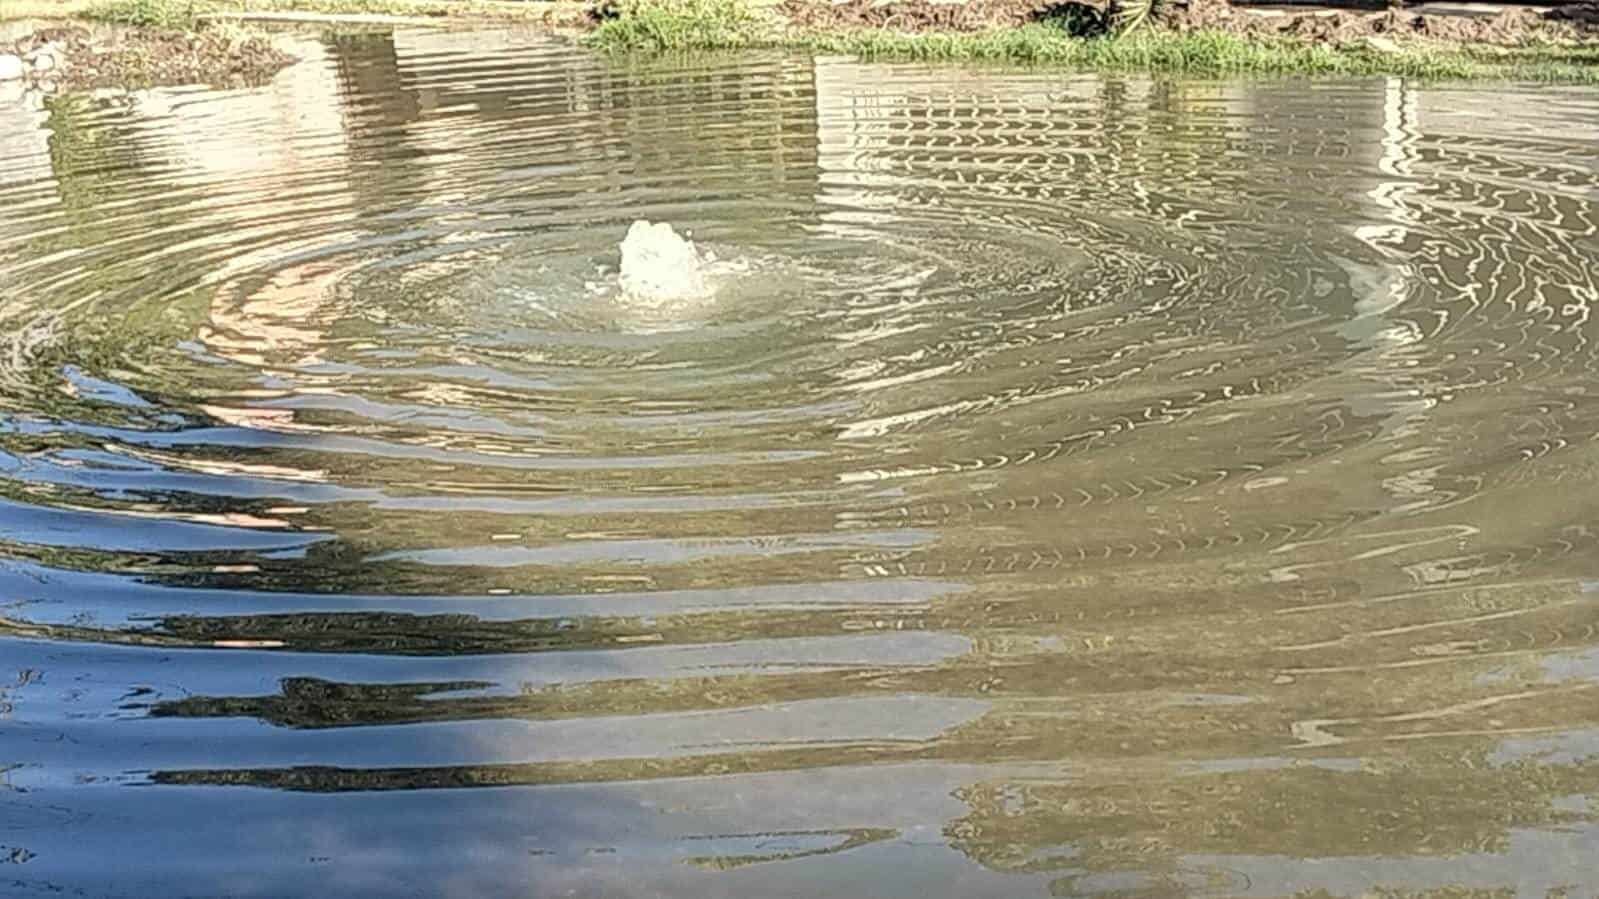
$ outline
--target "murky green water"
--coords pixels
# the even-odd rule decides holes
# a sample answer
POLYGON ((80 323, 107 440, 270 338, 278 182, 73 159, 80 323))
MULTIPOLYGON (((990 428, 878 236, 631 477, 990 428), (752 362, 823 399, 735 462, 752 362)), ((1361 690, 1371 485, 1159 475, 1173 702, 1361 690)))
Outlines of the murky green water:
POLYGON ((1599 92, 1564 88, 1433 87, 1393 81, 1218 83, 938 69, 760 56, 612 65, 534 36, 407 33, 319 44, 266 89, 0 102, 0 890, 7 896, 986 896, 1595 895, 1599 881, 1599 322, 1599 92), (615 288, 621 235, 644 217, 687 229, 732 272, 708 300, 635 303, 615 288))

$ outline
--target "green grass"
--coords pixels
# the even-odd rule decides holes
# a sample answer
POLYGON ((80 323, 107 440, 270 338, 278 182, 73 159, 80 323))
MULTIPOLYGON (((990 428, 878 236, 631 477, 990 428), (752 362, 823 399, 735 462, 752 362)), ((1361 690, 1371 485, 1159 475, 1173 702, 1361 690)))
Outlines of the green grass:
POLYGON ((1244 38, 1219 32, 1170 32, 1144 28, 1122 37, 1075 37, 1059 24, 1043 23, 971 33, 908 33, 877 29, 817 31, 785 27, 780 20, 751 8, 745 0, 618 0, 612 15, 585 38, 590 46, 612 52, 653 52, 718 49, 783 48, 892 60, 1029 64, 1099 71, 1163 71, 1208 76, 1243 75, 1397 75, 1429 78, 1506 79, 1599 83, 1599 48, 1536 46, 1517 48, 1486 48, 1416 41, 1402 43, 1400 52, 1381 52, 1354 47, 1339 48, 1288 38, 1244 38))
POLYGON ((797 35, 797 42, 813 51, 910 60, 1013 62, 1110 71, 1146 70, 1211 75, 1262 74, 1352 75, 1388 74, 1432 78, 1523 78, 1542 80, 1599 82, 1599 68, 1569 60, 1553 48, 1527 48, 1509 51, 1507 55, 1489 55, 1469 48, 1417 43, 1403 47, 1400 53, 1378 53, 1357 48, 1336 48, 1288 38, 1244 38, 1217 32, 1175 33, 1143 30, 1119 39, 1111 37, 1074 38, 1046 24, 971 34, 904 34, 870 31, 797 35))
POLYGON ((702 49, 733 49, 752 46, 769 46, 780 42, 780 24, 775 18, 759 12, 742 0, 616 0, 605 7, 606 17, 586 39, 591 46, 614 51, 668 51, 702 49))
POLYGON ((208 4, 201 0, 106 0, 89 6, 82 14, 85 18, 119 24, 166 29, 185 29, 194 26, 197 15, 208 11, 208 4))

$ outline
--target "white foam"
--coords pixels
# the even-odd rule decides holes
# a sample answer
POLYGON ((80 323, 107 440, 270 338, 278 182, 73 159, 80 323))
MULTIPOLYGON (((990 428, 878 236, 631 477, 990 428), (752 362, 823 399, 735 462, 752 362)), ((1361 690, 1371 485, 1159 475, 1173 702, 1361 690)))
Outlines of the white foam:
POLYGON ((620 288, 629 299, 658 305, 705 298, 712 292, 706 277, 705 268, 710 259, 702 255, 692 242, 676 233, 668 222, 655 223, 642 220, 632 223, 621 245, 620 288))

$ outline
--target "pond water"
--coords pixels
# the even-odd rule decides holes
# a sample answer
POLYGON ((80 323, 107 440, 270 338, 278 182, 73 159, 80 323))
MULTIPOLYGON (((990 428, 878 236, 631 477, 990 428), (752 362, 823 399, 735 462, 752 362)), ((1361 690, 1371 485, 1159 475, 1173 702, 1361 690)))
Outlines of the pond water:
POLYGON ((907 66, 763 55, 609 63, 537 34, 406 32, 305 43, 302 62, 259 90, 166 89, 121 97, 0 98, 0 871, 6 896, 855 896, 1198 895, 1594 895, 1599 881, 1599 297, 1599 91, 1383 80, 1214 82, 907 66), (641 219, 691 238, 697 263, 686 291, 625 290, 619 245, 641 219))

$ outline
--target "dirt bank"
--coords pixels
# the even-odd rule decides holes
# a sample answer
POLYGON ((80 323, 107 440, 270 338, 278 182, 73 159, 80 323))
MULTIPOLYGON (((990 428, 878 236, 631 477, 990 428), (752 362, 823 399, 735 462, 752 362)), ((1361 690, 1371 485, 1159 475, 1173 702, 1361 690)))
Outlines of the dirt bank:
MULTIPOLYGON (((1312 41, 1339 44, 1364 37, 1413 36, 1453 42, 1517 45, 1535 41, 1557 41, 1599 37, 1599 3, 1573 4, 1543 14, 1527 9, 1508 9, 1491 16, 1417 14, 1400 10, 1365 11, 1361 10, 1269 11, 1233 6, 1225 0, 1187 0, 1165 4, 1156 18, 1158 26, 1172 31, 1218 31, 1251 36, 1284 35, 1312 41)), ((1088 3, 1057 0, 971 0, 960 4, 935 0, 846 0, 840 4, 819 0, 786 0, 778 7, 795 25, 819 29, 878 28, 912 32, 935 31, 974 31, 1050 20, 1066 23, 1076 31, 1090 33, 1104 28, 1103 2, 1088 3)))
POLYGON ((977 31, 1000 26, 1013 26, 1044 20, 1059 12, 1080 13, 1088 10, 1097 16, 1098 11, 1082 3, 1062 3, 1057 0, 968 0, 964 2, 942 2, 931 0, 847 0, 839 3, 827 0, 785 0, 777 7, 793 23, 805 27, 828 29, 866 27, 915 32, 926 31, 977 31))
POLYGON ((43 28, 7 45, 0 45, 0 56, 12 56, 22 61, 23 82, 45 91, 191 84, 234 86, 261 84, 294 60, 275 45, 270 38, 223 28, 184 32, 151 29, 65 26, 43 28))

